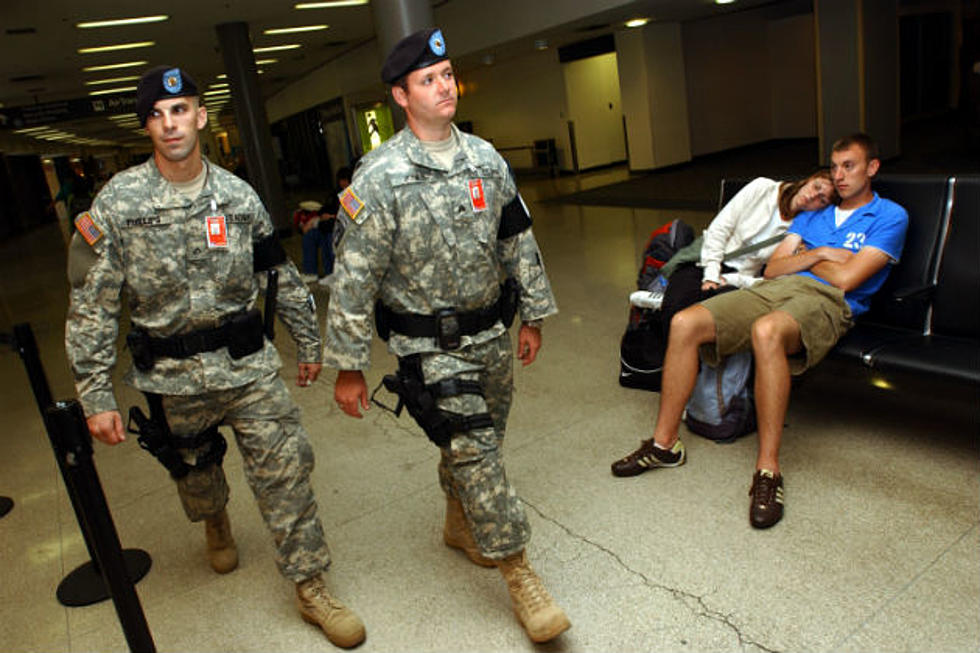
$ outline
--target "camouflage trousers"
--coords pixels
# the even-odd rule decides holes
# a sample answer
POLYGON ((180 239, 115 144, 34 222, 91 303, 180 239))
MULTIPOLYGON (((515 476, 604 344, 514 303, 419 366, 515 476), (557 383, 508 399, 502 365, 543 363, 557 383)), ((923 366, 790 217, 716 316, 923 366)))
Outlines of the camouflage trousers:
POLYGON ((484 388, 485 398, 472 394, 441 398, 437 404, 440 409, 463 415, 489 413, 495 426, 454 434, 449 446, 442 447, 438 468, 440 484, 445 493, 460 500, 473 536, 482 553, 491 559, 501 559, 523 550, 530 537, 530 528, 523 506, 506 477, 502 453, 502 446, 513 392, 513 353, 509 334, 505 334, 486 343, 469 346, 461 350, 421 354, 423 376, 427 384, 450 378, 479 381, 484 388))
MULTIPOLYGON (((299 409, 276 371, 240 388, 186 396, 168 395, 163 397, 164 411, 171 430, 175 435, 185 437, 199 433, 215 424, 231 426, 242 458, 245 474, 264 520, 273 537, 276 549, 276 562, 282 575, 293 582, 299 582, 320 573, 329 565, 330 559, 310 480, 314 462, 313 450, 299 419, 299 409)), ((220 512, 228 502, 229 488, 221 465, 213 465, 203 470, 191 472, 177 482, 177 489, 185 512, 191 521, 200 521, 220 512)), ((199 450, 180 450, 190 464, 209 444, 199 450)))

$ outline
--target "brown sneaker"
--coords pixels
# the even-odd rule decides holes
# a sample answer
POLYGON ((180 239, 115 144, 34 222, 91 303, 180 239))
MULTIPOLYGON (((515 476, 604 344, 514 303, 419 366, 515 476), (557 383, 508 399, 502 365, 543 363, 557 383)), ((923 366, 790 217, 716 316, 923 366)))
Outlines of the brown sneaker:
POLYGON ((305 581, 296 584, 297 604, 302 617, 306 622, 320 627, 332 643, 343 648, 352 648, 363 642, 366 636, 364 624, 355 613, 329 594, 322 577, 318 575, 305 581))
POLYGON ((505 578, 512 601, 513 610, 532 641, 536 643, 542 643, 550 641, 569 628, 571 624, 564 612, 545 589, 541 580, 529 565, 525 552, 521 552, 498 562, 498 567, 505 578))
POLYGON ((472 535, 465 517, 461 501, 447 495, 446 518, 444 528, 444 541, 447 546, 462 550, 470 560, 476 564, 485 567, 497 567, 497 561, 483 556, 472 535))
POLYGON ((238 554, 236 544, 230 530, 230 523, 227 512, 224 508, 219 514, 210 517, 205 520, 205 531, 207 547, 207 553, 210 565, 215 572, 223 574, 233 571, 238 565, 238 554))
POLYGON ((622 477, 635 476, 652 469, 663 467, 676 467, 684 464, 686 458, 685 447, 679 438, 669 451, 655 446, 653 439, 641 441, 641 446, 634 452, 612 464, 611 468, 613 476, 622 477))
POLYGON ((749 493, 751 497, 750 510, 750 522, 753 527, 759 529, 769 528, 779 522, 783 515, 784 505, 783 477, 767 469, 755 471, 751 488, 749 493))

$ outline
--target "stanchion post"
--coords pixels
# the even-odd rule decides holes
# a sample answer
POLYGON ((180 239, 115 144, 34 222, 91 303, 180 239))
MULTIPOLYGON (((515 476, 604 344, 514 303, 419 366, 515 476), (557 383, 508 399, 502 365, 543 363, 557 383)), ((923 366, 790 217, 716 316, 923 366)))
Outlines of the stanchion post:
POLYGON ((127 571, 120 542, 105 499, 92 459, 91 439, 81 407, 76 400, 57 402, 46 410, 47 421, 52 429, 56 455, 62 460, 67 471, 65 479, 70 488, 70 493, 76 497, 93 539, 92 543, 106 584, 131 651, 135 653, 155 653, 155 647, 137 594, 127 571))

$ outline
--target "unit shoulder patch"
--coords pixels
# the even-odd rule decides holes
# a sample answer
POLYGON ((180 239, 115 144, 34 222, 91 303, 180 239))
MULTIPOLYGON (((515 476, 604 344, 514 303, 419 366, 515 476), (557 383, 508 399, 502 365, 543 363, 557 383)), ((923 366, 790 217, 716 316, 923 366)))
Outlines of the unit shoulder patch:
POLYGON ((75 219, 74 223, 77 230, 82 237, 90 246, 94 246, 103 236, 103 232, 98 226, 93 219, 90 212, 86 211, 78 215, 75 219))
POLYGON ((363 210, 365 206, 362 200, 356 194, 351 187, 347 187, 340 196, 340 203, 346 212, 353 221, 357 222, 357 215, 363 210))

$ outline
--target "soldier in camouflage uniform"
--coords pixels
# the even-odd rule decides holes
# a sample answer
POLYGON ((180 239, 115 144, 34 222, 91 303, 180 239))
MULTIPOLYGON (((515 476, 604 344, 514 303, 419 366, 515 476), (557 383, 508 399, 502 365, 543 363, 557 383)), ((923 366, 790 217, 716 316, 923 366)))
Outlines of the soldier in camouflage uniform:
POLYGON ((277 313, 298 345, 298 385, 307 386, 320 374, 320 342, 313 299, 276 239, 270 218, 252 187, 201 156, 198 132, 208 121, 192 78, 178 68, 158 67, 142 76, 137 92, 137 114, 153 142, 154 154, 148 161, 116 175, 97 196, 89 212, 78 215, 69 253, 70 306, 66 331, 66 348, 90 431, 95 438, 111 446, 126 439, 111 380, 123 289, 128 298, 133 334, 140 334, 126 381, 145 393, 152 406, 163 412, 152 420, 163 425, 164 447, 178 458, 167 463, 189 520, 204 521, 210 563, 216 572, 229 573, 239 562, 225 507, 229 492, 220 462, 224 441, 215 429, 218 424, 231 426, 241 453, 247 478, 276 546, 280 573, 295 583, 302 618, 321 627, 335 644, 352 647, 365 639, 364 625, 354 613, 327 594, 322 575, 330 560, 310 480, 315 458, 295 404, 278 372, 282 364, 274 345, 254 328, 259 281, 255 269, 276 268, 281 282, 277 313), (253 335, 245 352, 237 348, 245 332, 253 335))
MULTIPOLYGON (((525 365, 532 363, 541 344, 541 320, 558 311, 525 208, 506 163, 488 142, 461 132, 451 123, 456 110, 456 84, 440 31, 432 28, 406 37, 394 47, 381 72, 397 103, 405 109, 408 126, 362 159, 350 186, 341 194, 335 271, 326 329, 325 363, 339 369, 334 397, 343 411, 357 418, 368 405, 368 392, 362 370, 369 366, 372 304, 380 299, 381 324, 390 325, 389 349, 399 357, 399 374, 414 375, 438 409, 426 412, 420 400, 416 419, 440 448, 439 479, 448 501, 443 540, 480 565, 499 568, 507 581, 516 613, 533 641, 550 641, 571 625, 528 564, 525 549, 531 532, 523 507, 505 475, 501 449, 513 388, 511 340, 497 309, 504 275, 518 281, 520 326, 517 355, 525 365), (443 307, 456 307, 448 317, 433 318, 443 307), (441 419, 448 438, 433 435, 441 419)), ((406 391, 402 398, 412 412, 411 392, 406 391)))

